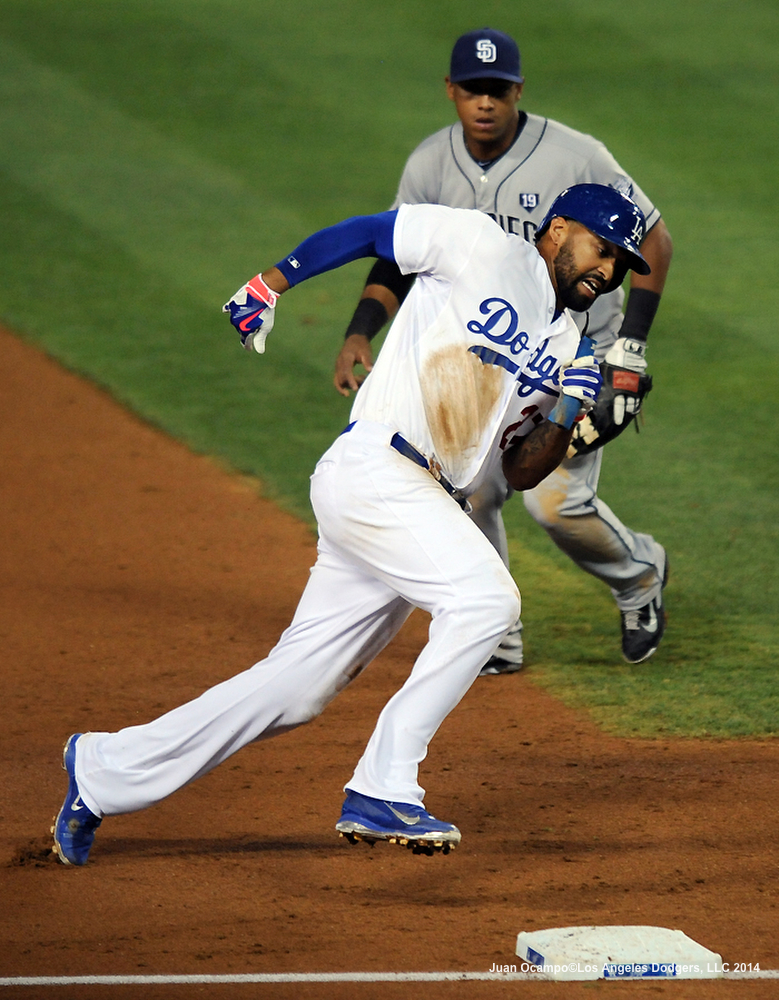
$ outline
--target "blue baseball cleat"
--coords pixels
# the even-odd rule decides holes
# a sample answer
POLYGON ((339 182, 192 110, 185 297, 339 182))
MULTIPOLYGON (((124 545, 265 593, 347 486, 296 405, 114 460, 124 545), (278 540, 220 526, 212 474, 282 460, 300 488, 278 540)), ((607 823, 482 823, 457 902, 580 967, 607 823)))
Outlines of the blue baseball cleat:
POLYGON ((103 819, 92 813, 81 799, 75 776, 75 749, 76 743, 82 734, 74 734, 68 740, 63 751, 63 769, 68 773, 69 785, 64 802, 56 818, 51 831, 54 835, 54 850, 62 863, 77 866, 86 864, 96 831, 103 819))
POLYGON ((375 799, 347 789, 347 795, 343 805, 341 817, 335 829, 352 844, 361 840, 373 845, 378 839, 405 846, 417 854, 425 853, 431 855, 438 851, 447 854, 461 841, 461 835, 456 826, 436 819, 419 805, 375 799))

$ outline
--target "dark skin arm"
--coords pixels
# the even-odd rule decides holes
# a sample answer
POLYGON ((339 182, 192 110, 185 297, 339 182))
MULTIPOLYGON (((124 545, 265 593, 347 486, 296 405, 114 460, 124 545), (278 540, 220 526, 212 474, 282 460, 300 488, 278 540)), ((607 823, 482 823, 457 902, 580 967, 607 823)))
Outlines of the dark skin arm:
POLYGON ((659 219, 646 236, 641 246, 641 252, 651 266, 651 274, 642 276, 631 271, 630 289, 645 289, 653 292, 660 296, 664 288, 672 257, 673 247, 671 236, 663 219, 659 219))
POLYGON ((549 420, 545 420, 526 436, 508 447, 504 453, 502 461, 503 472, 510 486, 518 492, 533 489, 557 467, 565 456, 572 437, 573 428, 568 429, 549 420))
MULTIPOLYGON (((334 379, 335 387, 341 395, 349 397, 351 391, 356 392, 363 380, 364 376, 356 375, 353 368, 360 363, 368 373, 372 370, 373 356, 369 338, 362 334, 353 334, 346 338, 336 361, 334 379)), ((386 309, 390 321, 398 310, 400 304, 398 299, 390 289, 378 284, 368 284, 364 289, 360 299, 373 299, 381 303, 386 309)))

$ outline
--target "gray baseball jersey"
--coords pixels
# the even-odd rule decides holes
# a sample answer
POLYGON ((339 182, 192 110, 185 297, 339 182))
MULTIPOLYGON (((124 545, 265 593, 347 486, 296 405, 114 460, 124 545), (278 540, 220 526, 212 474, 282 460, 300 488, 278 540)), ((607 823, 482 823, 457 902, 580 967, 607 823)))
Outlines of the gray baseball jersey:
MULTIPOLYGON (((660 212, 617 162, 602 143, 592 137, 546 118, 521 112, 521 130, 513 146, 484 170, 470 155, 466 147, 461 122, 443 128, 423 141, 410 156, 404 169, 393 208, 403 204, 429 203, 480 210, 493 218, 505 232, 533 241, 534 234, 549 207, 560 192, 570 185, 591 182, 610 185, 633 198, 645 214, 648 231, 660 218, 660 212)), ((622 321, 623 291, 619 289, 600 298, 586 314, 573 314, 578 326, 596 341, 598 357, 602 358, 616 337, 622 321)))

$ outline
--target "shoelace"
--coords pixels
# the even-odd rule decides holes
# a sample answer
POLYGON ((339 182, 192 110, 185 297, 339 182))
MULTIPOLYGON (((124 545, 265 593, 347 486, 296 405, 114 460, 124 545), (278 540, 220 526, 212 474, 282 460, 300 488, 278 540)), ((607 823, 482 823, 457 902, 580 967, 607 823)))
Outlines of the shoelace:
POLYGON ((638 630, 640 626, 639 621, 639 616, 640 612, 637 608, 636 610, 631 610, 624 612, 624 626, 626 630, 638 630))

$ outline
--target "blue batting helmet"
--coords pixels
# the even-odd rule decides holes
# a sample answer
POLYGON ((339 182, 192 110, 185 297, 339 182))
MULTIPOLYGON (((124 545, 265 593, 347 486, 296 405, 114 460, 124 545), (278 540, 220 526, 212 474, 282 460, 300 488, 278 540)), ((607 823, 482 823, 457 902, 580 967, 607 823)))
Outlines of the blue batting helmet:
MULTIPOLYGON (((600 237, 626 250, 629 256, 629 268, 642 275, 650 274, 651 268, 639 250, 646 231, 645 215, 635 202, 610 186, 592 183, 584 183, 569 187, 556 198, 534 235, 537 242, 546 231, 554 217, 563 217, 578 222, 600 237)), ((624 269, 621 275, 616 273, 607 290, 610 291, 619 286, 624 278, 624 269)))

